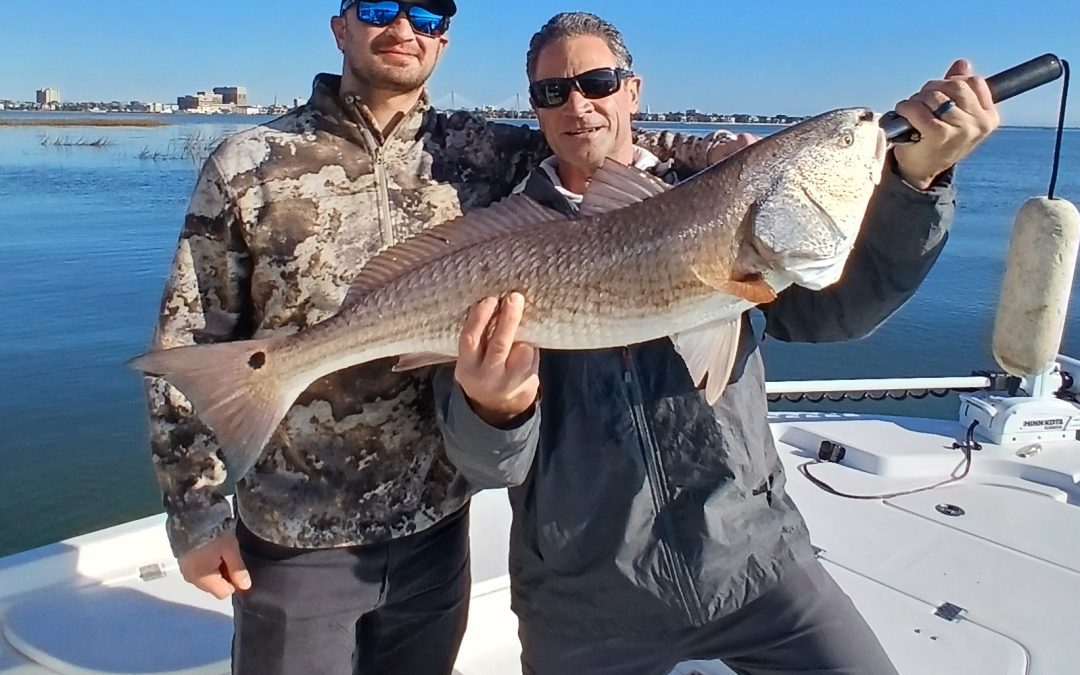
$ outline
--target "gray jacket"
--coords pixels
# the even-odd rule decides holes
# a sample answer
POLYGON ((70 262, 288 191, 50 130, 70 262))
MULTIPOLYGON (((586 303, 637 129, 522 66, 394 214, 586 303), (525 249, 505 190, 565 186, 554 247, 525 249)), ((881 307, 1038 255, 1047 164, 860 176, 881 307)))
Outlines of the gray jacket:
MULTIPOLYGON (((597 636, 663 633, 707 623, 744 606, 774 586, 787 569, 813 557, 806 525, 786 492, 784 473, 768 427, 764 372, 756 339, 745 314, 740 351, 728 388, 714 407, 709 407, 668 338, 616 349, 542 352, 540 370, 543 396, 536 414, 513 430, 493 429, 475 417, 447 367, 436 378, 437 407, 450 458, 476 488, 508 487, 513 513, 510 550, 513 607, 522 622, 548 632, 597 636)), ((764 308, 767 334, 782 340, 809 342, 838 341, 866 336, 914 293, 943 248, 954 209, 954 192, 948 179, 926 192, 916 191, 887 168, 841 282, 819 292, 792 286, 764 308)), ((525 193, 569 214, 573 209, 541 172, 532 173, 525 193)))

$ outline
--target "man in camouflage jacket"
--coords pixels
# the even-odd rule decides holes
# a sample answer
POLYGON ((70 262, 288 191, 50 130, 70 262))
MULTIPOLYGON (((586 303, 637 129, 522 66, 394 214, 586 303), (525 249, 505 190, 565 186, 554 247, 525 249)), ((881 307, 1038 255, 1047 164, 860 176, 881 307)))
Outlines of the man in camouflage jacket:
MULTIPOLYGON (((338 371, 314 383, 294 404, 253 469, 244 476, 227 476, 221 449, 182 394, 159 378, 147 379, 153 459, 168 515, 168 534, 185 579, 222 599, 232 594, 235 613, 234 670, 238 672, 450 672, 465 625, 470 587, 466 511, 471 488, 448 460, 435 419, 430 370, 394 374, 387 360, 338 371), (237 519, 222 489, 235 479, 237 519)), ((439 114, 430 105, 423 87, 448 40, 445 31, 432 36, 414 30, 404 15, 383 28, 362 22, 354 0, 346 0, 331 25, 345 61, 343 76, 318 75, 309 102, 281 118, 226 139, 205 162, 194 191, 164 295, 153 342, 154 349, 293 333, 336 313, 354 274, 378 251, 427 228, 503 198, 548 151, 541 134, 526 128, 489 123, 475 114, 439 114)), ((726 137, 687 139, 669 134, 639 134, 636 141, 683 170, 704 168, 726 137)), ((448 18, 456 9, 452 0, 419 4, 448 18)))

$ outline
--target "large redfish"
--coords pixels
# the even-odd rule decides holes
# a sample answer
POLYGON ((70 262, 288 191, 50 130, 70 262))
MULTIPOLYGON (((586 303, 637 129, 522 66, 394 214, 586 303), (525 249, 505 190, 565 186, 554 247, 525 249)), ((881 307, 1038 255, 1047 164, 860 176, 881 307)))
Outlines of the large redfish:
POLYGON ((376 255, 359 273, 337 315, 290 336, 183 347, 149 353, 131 361, 134 368, 164 378, 189 398, 198 416, 214 431, 234 476, 248 471, 292 403, 313 381, 335 370, 395 355, 401 370, 454 359, 466 311, 479 299, 520 290, 527 302, 517 339, 548 349, 591 349, 633 344, 671 335, 696 382, 704 382, 707 399, 715 402, 727 381, 737 347, 740 315, 793 283, 817 290, 839 279, 883 167, 887 144, 874 113, 865 109, 845 109, 822 114, 760 141, 672 189, 647 175, 609 160, 592 178, 578 218, 568 219, 521 194, 434 228, 376 255))

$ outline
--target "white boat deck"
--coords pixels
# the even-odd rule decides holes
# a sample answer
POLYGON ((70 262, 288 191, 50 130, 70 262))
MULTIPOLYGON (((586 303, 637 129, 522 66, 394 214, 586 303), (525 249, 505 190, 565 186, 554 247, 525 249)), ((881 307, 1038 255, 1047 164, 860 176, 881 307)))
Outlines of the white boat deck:
MULTIPOLYGON (((891 492, 938 482, 959 465, 963 454, 951 446, 962 431, 957 422, 831 414, 774 414, 772 428, 787 470, 789 490, 806 517, 823 564, 855 601, 903 675, 1061 675, 1080 671, 1080 441, 1044 443, 1040 453, 1024 459, 1015 450, 986 444, 975 454, 971 474, 958 484, 903 497, 863 501, 837 497, 813 486, 796 468, 815 455, 822 439, 847 447, 845 464, 818 464, 812 471, 840 491, 867 494, 891 492), (946 603, 960 609, 954 620, 934 615, 946 603)), ((228 673, 231 632, 230 603, 213 600, 184 583, 176 571, 159 515, 0 560, 0 675, 56 673, 228 673)), ((519 672, 515 617, 510 613, 506 561, 509 509, 502 491, 479 495, 472 510, 474 588, 469 628, 456 670, 462 675, 501 675, 519 672)), ((729 673, 720 664, 679 665, 676 673, 729 673)))

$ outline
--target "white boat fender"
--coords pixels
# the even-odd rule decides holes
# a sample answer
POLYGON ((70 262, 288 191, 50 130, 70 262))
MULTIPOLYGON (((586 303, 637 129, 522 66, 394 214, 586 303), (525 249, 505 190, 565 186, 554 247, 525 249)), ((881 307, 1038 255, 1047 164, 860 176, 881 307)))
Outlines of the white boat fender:
POLYGON ((1016 215, 993 334, 993 353, 998 364, 1010 374, 1021 377, 1044 373, 1053 367, 1061 344, 1080 241, 1080 211, 1068 200, 1037 197, 1026 202, 1016 215))

